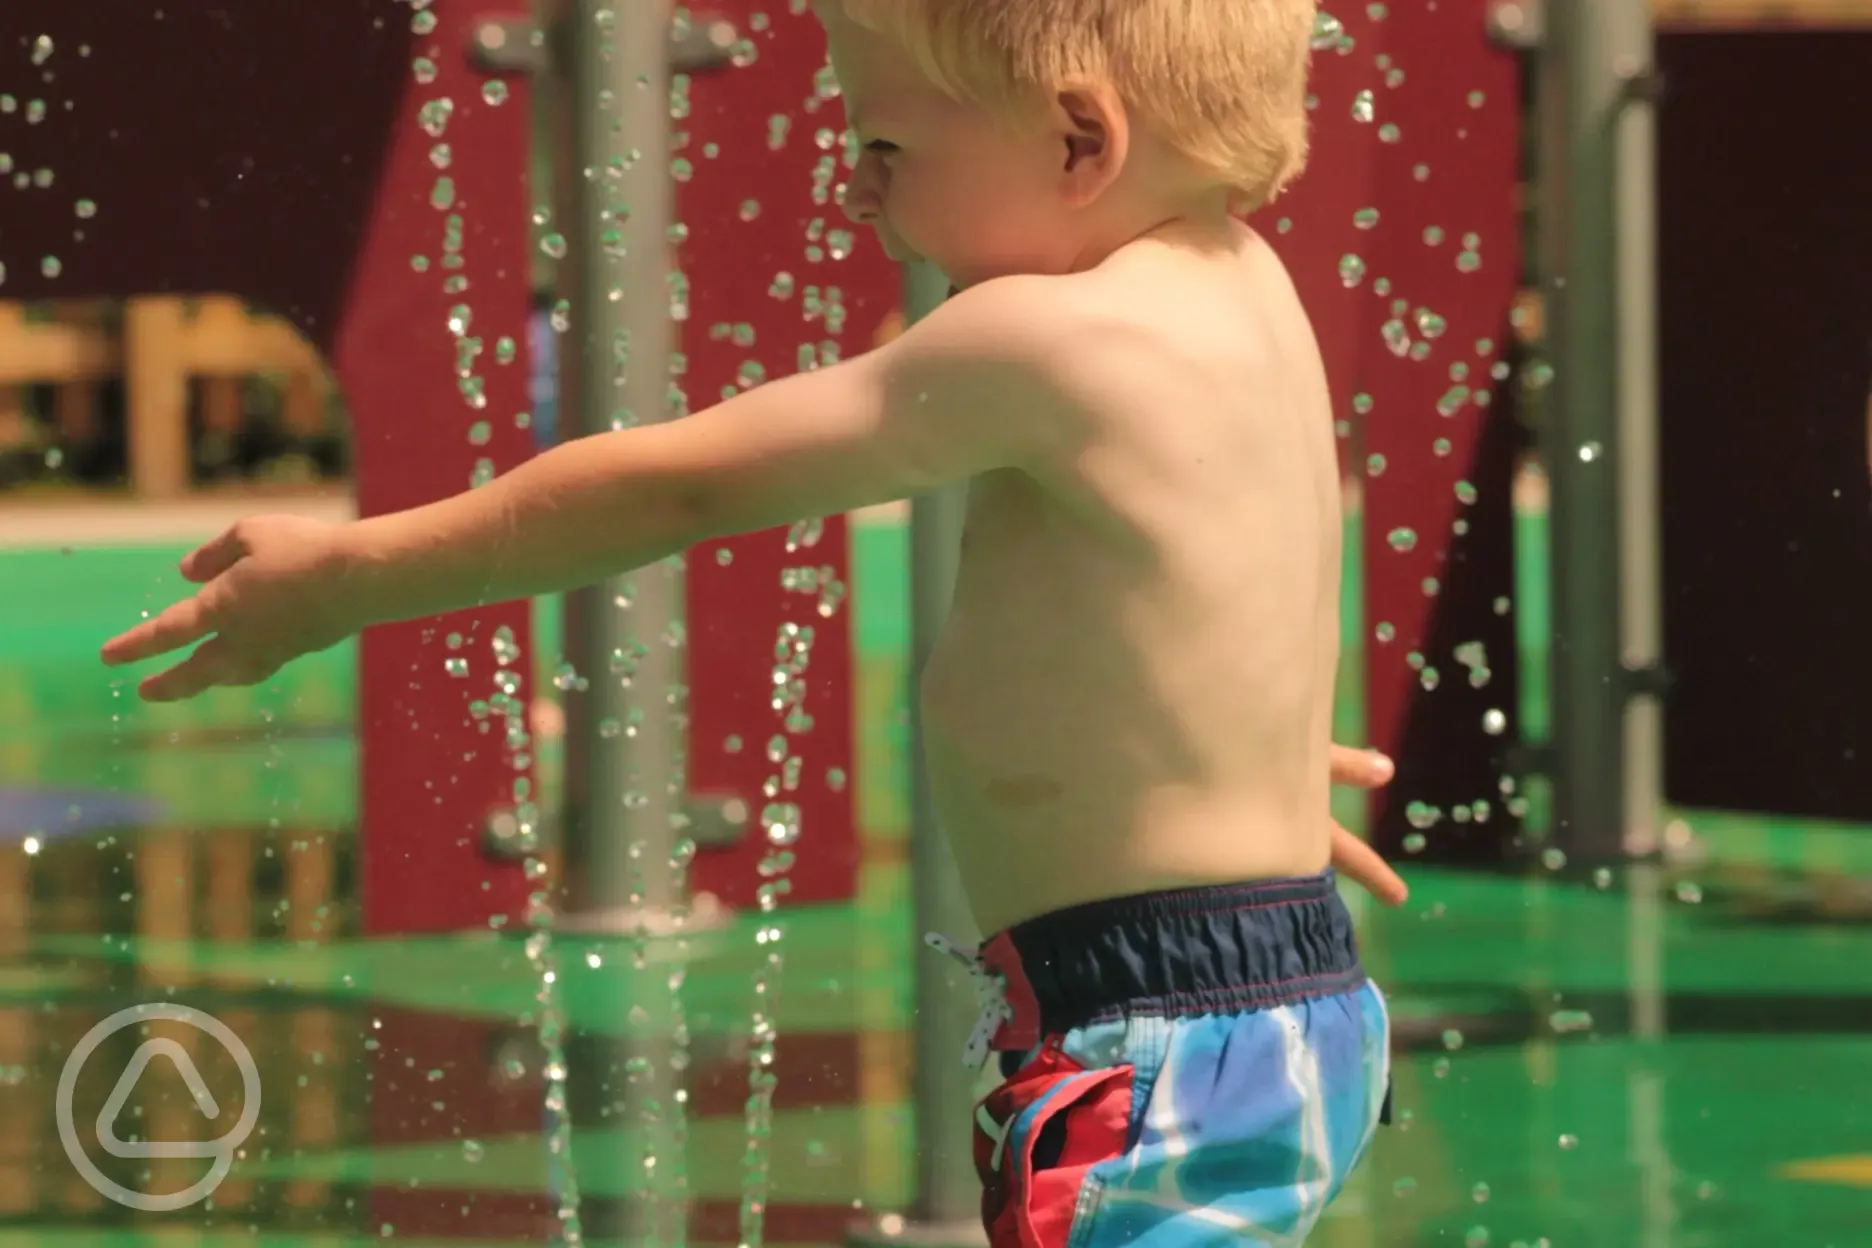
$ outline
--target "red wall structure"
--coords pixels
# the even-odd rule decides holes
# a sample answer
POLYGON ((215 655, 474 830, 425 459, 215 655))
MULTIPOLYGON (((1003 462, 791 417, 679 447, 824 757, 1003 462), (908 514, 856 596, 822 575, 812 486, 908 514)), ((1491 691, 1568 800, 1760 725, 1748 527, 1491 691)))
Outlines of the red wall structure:
MULTIPOLYGON (((687 366, 681 381, 692 408, 706 407, 730 390, 863 352, 899 299, 900 275, 868 237, 854 240, 834 194, 844 177, 843 111, 837 97, 816 89, 825 60, 823 38, 811 16, 762 0, 723 0, 696 11, 731 21, 747 40, 733 69, 698 75, 675 91, 677 212, 686 235, 678 256, 689 306, 679 341, 687 366)), ((707 545, 689 559, 690 663, 693 700, 688 763, 692 791, 746 794, 759 811, 763 783, 781 770, 766 757, 769 740, 782 734, 802 762, 800 788, 778 798, 799 806, 801 832, 788 878, 791 904, 854 897, 859 863, 854 777, 853 681, 852 586, 846 520, 832 516, 820 530, 768 532, 707 545), (812 727, 795 733, 772 707, 776 642, 785 623, 813 630, 804 704, 812 727)), ((693 884, 733 905, 747 905, 764 881, 757 866, 771 848, 757 832, 729 849, 699 855, 691 873, 693 884)))
POLYGON ((1483 800, 1493 803, 1487 825, 1443 822, 1428 851, 1495 852, 1507 838, 1498 782, 1515 729, 1511 488, 1520 435, 1510 407, 1511 387, 1490 375, 1512 345, 1510 310, 1523 275, 1520 201, 1521 71, 1516 55, 1488 43, 1485 0, 1434 0, 1420 5, 1326 4, 1342 33, 1316 39, 1312 159, 1300 183, 1254 221, 1285 259, 1314 320, 1343 424, 1343 463, 1363 494, 1365 704, 1368 741, 1398 759, 1398 778, 1374 801, 1379 845, 1398 853, 1413 801, 1450 811, 1483 800))

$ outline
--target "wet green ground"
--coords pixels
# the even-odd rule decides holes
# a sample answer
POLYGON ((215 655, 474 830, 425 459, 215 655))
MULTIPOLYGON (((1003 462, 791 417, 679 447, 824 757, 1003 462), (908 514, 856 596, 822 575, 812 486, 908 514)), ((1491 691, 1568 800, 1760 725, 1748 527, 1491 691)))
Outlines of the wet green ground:
MULTIPOLYGON (((552 1169, 541 1135, 543 1058, 531 1020, 541 980, 520 942, 488 935, 393 941, 355 939, 348 900, 353 803, 348 650, 301 665, 276 688, 157 711, 116 696, 89 656, 113 625, 168 589, 173 550, 0 551, 8 609, 0 630, 0 1248, 17 1244, 538 1242, 549 1234, 552 1169), (61 1147, 56 1117, 60 1068, 80 1036, 116 1009, 170 999, 215 1013, 254 1050, 264 1097, 257 1133, 209 1208, 131 1214, 87 1189, 61 1147)), ((1419 868, 1408 909, 1361 914, 1366 955, 1396 1010, 1399 1116, 1313 1242, 1329 1245, 1854 1246, 1872 1244, 1872 1043, 1872 833, 1694 814, 1711 856, 1694 870, 1638 869, 1603 878, 1521 878, 1419 868)), ((784 915, 771 1066, 750 1040, 765 923, 751 917, 693 942, 678 996, 690 1034, 686 1165, 692 1243, 737 1243, 744 1221, 749 1069, 776 1074, 764 1220, 767 1243, 828 1243, 857 1212, 902 1206, 915 1173, 907 1083, 913 941, 902 847, 901 612, 891 610, 902 536, 874 529, 862 537, 859 612, 867 869, 857 903, 784 915)), ((562 939, 553 950, 575 1086, 639 1009, 666 1016, 674 951, 562 939)), ((594 1240, 622 1226, 636 1139, 575 1099, 572 1163, 594 1240)), ((118 1122, 124 1138, 211 1138, 169 1065, 157 1060, 118 1122)), ((80 1142, 98 1158, 95 1122, 133 1046, 120 1041, 89 1060, 73 1094, 80 1142)), ((102 1159, 106 1172, 142 1192, 185 1188, 208 1163, 102 1159)), ((242 1104, 238 1073, 210 1042, 193 1053, 227 1116, 242 1104)), ((1343 726, 1356 731, 1354 688, 1343 726)))

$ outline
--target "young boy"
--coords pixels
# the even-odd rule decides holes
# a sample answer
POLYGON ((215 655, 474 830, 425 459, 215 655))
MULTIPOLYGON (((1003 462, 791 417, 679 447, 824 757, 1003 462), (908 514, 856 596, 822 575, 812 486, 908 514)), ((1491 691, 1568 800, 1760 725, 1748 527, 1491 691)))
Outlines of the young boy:
POLYGON ((287 517, 245 521, 183 562, 201 592, 106 645, 107 662, 128 663, 202 641, 188 659, 142 684, 152 700, 254 681, 369 624, 587 585, 710 539, 971 482, 963 558, 947 627, 923 677, 926 762, 975 915, 992 938, 973 961, 989 997, 975 1056, 999 1049, 1014 1070, 977 1113, 985 1220, 995 1245, 1298 1244, 1369 1144, 1388 1092, 1388 1023, 1382 996, 1365 978, 1329 863, 1340 863, 1395 900, 1402 886, 1328 819, 1329 715, 1337 657, 1341 515, 1331 407, 1317 345, 1282 264, 1234 215, 1268 201, 1304 163, 1311 2, 1292 0, 815 0, 861 152, 844 203, 895 258, 935 263, 958 289, 948 303, 888 345, 845 363, 772 382, 683 420, 584 439, 549 451, 484 488, 437 504, 334 528, 287 517))

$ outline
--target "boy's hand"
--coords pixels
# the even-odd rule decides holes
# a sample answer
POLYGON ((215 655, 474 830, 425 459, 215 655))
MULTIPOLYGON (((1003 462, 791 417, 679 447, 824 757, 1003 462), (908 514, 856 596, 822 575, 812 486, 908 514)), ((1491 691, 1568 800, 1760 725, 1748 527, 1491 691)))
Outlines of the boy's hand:
POLYGON ((182 701, 215 686, 246 686, 263 682, 294 658, 330 647, 367 623, 348 573, 354 564, 343 540, 344 527, 299 517, 269 516, 244 520, 183 559, 180 572, 202 588, 197 593, 104 644, 102 660, 112 667, 160 656, 201 641, 190 657, 141 682, 139 692, 146 701, 182 701))
MULTIPOLYGON (((1404 881, 1371 847, 1336 823, 1333 828, 1331 862, 1336 871, 1357 883, 1382 902, 1396 906, 1407 900, 1410 891, 1404 881)), ((1390 759, 1376 752, 1333 745, 1331 756, 1331 779, 1334 784, 1370 790, 1388 783, 1396 771, 1390 759)))

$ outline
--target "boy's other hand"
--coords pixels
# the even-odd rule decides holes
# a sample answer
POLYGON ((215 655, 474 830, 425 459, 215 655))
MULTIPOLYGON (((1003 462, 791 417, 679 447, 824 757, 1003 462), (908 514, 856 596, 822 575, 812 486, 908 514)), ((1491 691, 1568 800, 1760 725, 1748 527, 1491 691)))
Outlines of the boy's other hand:
MULTIPOLYGON (((1357 883, 1380 901, 1390 905, 1400 905, 1408 899, 1409 891, 1404 881, 1372 848, 1335 822, 1333 826, 1331 862, 1336 871, 1357 883)), ((1376 752, 1333 745, 1331 753, 1331 779, 1334 784, 1369 790, 1381 787, 1393 777, 1396 769, 1390 759, 1376 752)))
POLYGON ((214 686, 246 686, 261 683, 296 657, 330 647, 366 623, 348 573, 355 564, 343 539, 345 527, 300 517, 268 516, 244 520, 183 558, 180 569, 186 579, 201 586, 197 593, 105 643, 101 656, 106 665, 116 666, 159 657, 200 641, 188 658, 140 682, 139 693, 147 702, 188 700, 214 686))

